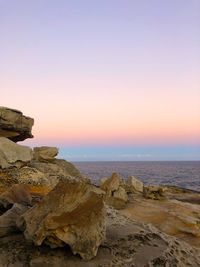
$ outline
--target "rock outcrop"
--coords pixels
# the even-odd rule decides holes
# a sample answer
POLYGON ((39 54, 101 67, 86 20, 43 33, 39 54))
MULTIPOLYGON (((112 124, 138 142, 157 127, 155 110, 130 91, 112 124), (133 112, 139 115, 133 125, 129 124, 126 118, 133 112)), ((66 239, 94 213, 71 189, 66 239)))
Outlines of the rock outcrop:
POLYGON ((165 193, 165 188, 157 185, 147 185, 149 186, 145 186, 143 190, 143 194, 145 198, 149 199, 160 200, 165 198, 164 191, 165 193))
POLYGON ((49 162, 43 162, 36 160, 31 161, 29 165, 30 169, 31 168, 37 172, 41 173, 44 175, 43 177, 39 176, 37 176, 42 178, 38 182, 38 184, 44 184, 47 178, 48 182, 47 181, 46 185, 50 186, 53 188, 58 182, 62 177, 74 177, 72 178, 78 180, 82 180, 86 179, 83 176, 75 166, 71 163, 65 160, 59 159, 54 159, 49 162))
POLYGON ((31 117, 24 116, 22 112, 17 110, 4 107, 0 107, 0 137, 6 137, 15 142, 20 141, 22 141, 28 138, 32 138, 33 136, 31 132, 34 121, 31 117))
POLYGON ((121 210, 120 213, 130 218, 146 223, 150 223, 165 233, 176 237, 187 242, 191 245, 196 246, 200 248, 200 223, 199 225, 200 217, 200 193, 189 190, 166 186, 165 187, 165 198, 160 200, 149 199, 145 198, 140 194, 129 195, 129 202, 125 209, 121 210))
POLYGON ((102 191, 96 187, 83 182, 71 181, 65 178, 63 178, 49 194, 43 198, 43 200, 29 210, 22 216, 21 223, 23 225, 25 232, 25 236, 28 240, 32 240, 35 245, 39 246, 44 242, 53 248, 62 246, 67 243, 71 248, 74 254, 79 254, 83 259, 88 260, 96 256, 98 248, 105 236, 105 210, 103 198, 103 191, 102 191))
POLYGON ((142 194, 143 190, 143 182, 142 182, 134 176, 129 176, 131 177, 128 177, 126 184, 126 191, 129 193, 141 192, 142 194))
POLYGON ((15 232, 19 231, 19 227, 17 226, 17 222, 20 217, 28 208, 29 207, 19 204, 15 203, 13 206, 2 215, 0 217, 0 237, 2 237, 12 233, 15 232))
POLYGON ((10 140, 4 137, 0 137, 0 168, 8 168, 12 166, 20 166, 31 161, 33 156, 32 155, 32 149, 26 146, 24 146, 17 144, 10 140))
POLYGON ((42 160, 46 161, 54 159, 57 156, 58 152, 58 148, 54 147, 51 147, 44 146, 40 147, 34 147, 33 152, 33 157, 35 160, 44 161, 42 160))
POLYGON ((109 208, 107 210, 106 223, 106 238, 98 250, 97 256, 89 261, 84 261, 78 257, 73 256, 69 248, 65 247, 52 250, 46 246, 34 247, 31 243, 24 239, 22 234, 14 235, 7 237, 1 238, 0 247, 0 266, 5 267, 9 266, 38 267, 42 266, 45 267, 69 267, 73 266, 80 267, 134 267, 142 267, 146 266, 151 267, 162 267, 166 266, 173 267, 199 267, 200 257, 200 250, 191 246, 187 243, 162 233, 150 225, 144 224, 138 221, 129 219, 113 209, 109 208))
POLYGON ((121 178, 117 173, 113 173, 110 178, 104 179, 101 182, 101 189, 105 191, 106 193, 105 197, 105 201, 107 204, 112 206, 116 208, 116 209, 120 209, 124 208, 128 200, 128 196, 124 188, 124 186, 123 182, 121 178))
POLYGON ((100 188, 95 186, 77 170, 74 165, 64 160, 56 159, 59 150, 54 147, 39 147, 32 149, 13 143, 32 137, 31 130, 34 120, 25 116, 18 111, 0 107, 0 267, 8 267, 50 267, 67 267, 71 266, 84 267, 114 266, 119 267, 146 266, 150 267, 167 266, 182 267, 186 266, 199 267, 200 263, 200 199, 200 193, 189 190, 166 186, 144 186, 136 177, 132 176, 126 181, 120 177, 117 173, 113 173, 111 177, 102 179, 100 188), (75 255, 80 254, 82 259, 75 255))
POLYGON ((56 179, 50 179, 47 174, 36 169, 28 166, 24 166, 26 167, 19 168, 17 172, 15 171, 12 172, 18 183, 23 184, 27 184, 36 185, 41 186, 39 185, 51 186, 56 184, 58 180, 56 179))
POLYGON ((15 184, 17 185, 14 185, 9 189, 1 194, 0 195, 0 208, 2 207, 6 209, 8 209, 8 208, 16 203, 21 204, 26 206, 30 206, 31 204, 32 198, 30 194, 26 185, 19 184, 15 184))

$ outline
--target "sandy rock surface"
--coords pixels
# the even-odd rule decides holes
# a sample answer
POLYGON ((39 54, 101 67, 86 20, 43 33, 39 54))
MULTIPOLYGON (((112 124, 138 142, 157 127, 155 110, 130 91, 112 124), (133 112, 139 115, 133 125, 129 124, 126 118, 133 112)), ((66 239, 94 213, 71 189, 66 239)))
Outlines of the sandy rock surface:
POLYGON ((43 242, 49 245, 53 248, 63 246, 66 244, 70 246, 74 254, 79 254, 84 259, 91 259, 96 255, 98 248, 104 238, 105 232, 105 210, 103 198, 103 191, 92 185, 79 181, 73 181, 63 178, 49 194, 44 197, 42 201, 37 204, 23 215, 21 223, 25 230, 24 234, 27 239, 33 241, 35 245, 41 245, 43 242))
POLYGON ((106 234, 106 239, 100 246, 96 257, 89 261, 84 261, 79 257, 73 255, 69 247, 51 249, 47 246, 43 245, 39 247, 35 247, 32 243, 27 241, 22 234, 13 235, 1 238, 0 247, 0 266, 5 267, 9 266, 18 267, 22 266, 25 267, 31 266, 32 267, 70 267, 74 266, 79 267, 136 267, 167 267, 185 267, 189 266, 194 267, 199 267, 200 257, 200 251, 184 242, 160 232, 155 228, 150 225, 146 225, 121 215, 117 211, 107 207, 106 234))
POLYGON ((176 237, 182 240, 186 241, 191 245, 195 246, 200 247, 200 193, 191 190, 183 189, 175 187, 169 187, 165 186, 165 199, 158 200, 148 199, 144 198, 141 194, 135 194, 129 195, 129 202, 126 206, 121 212, 124 215, 130 218, 146 223, 150 223, 155 226, 163 232, 176 237))

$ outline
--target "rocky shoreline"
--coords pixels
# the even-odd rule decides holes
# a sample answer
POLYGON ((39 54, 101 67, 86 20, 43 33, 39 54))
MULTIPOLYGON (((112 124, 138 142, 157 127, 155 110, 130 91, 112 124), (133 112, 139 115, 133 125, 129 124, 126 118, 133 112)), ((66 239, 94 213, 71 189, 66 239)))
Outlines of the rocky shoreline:
POLYGON ((0 267, 29 266, 33 267, 86 266, 91 267, 126 266, 134 267, 163 266, 189 266, 196 267, 200 266, 200 193, 194 191, 171 186, 146 186, 134 176, 130 176, 127 181, 114 172, 111 177, 102 178, 100 186, 93 185, 89 177, 84 177, 74 165, 62 159, 57 159, 58 149, 54 147, 43 147, 31 148, 15 143, 32 137, 32 128, 34 120, 23 115, 22 112, 7 108, 0 107, 1 118, 0 123, 0 267))

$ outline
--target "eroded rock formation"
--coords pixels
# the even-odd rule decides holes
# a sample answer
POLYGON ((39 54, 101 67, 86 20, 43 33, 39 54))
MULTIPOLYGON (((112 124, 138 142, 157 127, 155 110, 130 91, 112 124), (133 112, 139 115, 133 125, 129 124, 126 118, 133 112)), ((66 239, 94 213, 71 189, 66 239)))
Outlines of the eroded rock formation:
POLYGON ((16 185, 11 186, 11 188, 1 194, 0 195, 0 207, 2 207, 6 209, 8 209, 8 208, 16 203, 21 204, 26 206, 30 206, 31 204, 32 198, 28 190, 28 187, 25 185, 20 184, 16 184, 16 185))
POLYGON ((42 161, 42 160, 46 161, 54 159, 57 156, 58 152, 58 148, 54 147, 51 147, 44 146, 40 147, 34 147, 33 152, 33 158, 36 160, 42 161))
POLYGON ((105 210, 102 191, 94 186, 80 181, 71 181, 64 177, 49 194, 43 198, 43 200, 25 213, 22 217, 21 223, 25 230, 25 235, 28 240, 32 240, 34 244, 38 246, 45 242, 53 248, 62 246, 67 243, 71 248, 74 254, 79 254, 83 259, 88 260, 96 256, 98 248, 105 236, 105 210))
POLYGON ((16 166, 19 167, 23 165, 25 163, 27 163, 31 161, 33 156, 32 153, 32 149, 26 146, 23 146, 15 143, 4 137, 0 137, 0 168, 8 168, 12 166, 16 166))
POLYGON ((4 107, 0 107, 0 137, 6 137, 15 142, 20 141, 22 141, 28 138, 32 138, 33 136, 31 132, 34 121, 31 117, 24 116, 22 112, 17 110, 4 107))
POLYGON ((143 190, 143 194, 145 198, 149 199, 160 200, 165 198, 165 188, 157 185, 147 185, 149 186, 145 186, 143 190))
POLYGON ((124 208, 128 200, 128 196, 124 188, 123 182, 121 178, 117 173, 113 173, 110 178, 104 179, 103 180, 101 183, 101 189, 105 191, 106 192, 105 199, 106 203, 116 208, 116 209, 120 209, 124 208))
POLYGON ((128 177, 126 184, 126 190, 128 193, 141 192, 142 194, 143 190, 143 182, 138 179, 134 176, 129 176, 131 177, 128 177))

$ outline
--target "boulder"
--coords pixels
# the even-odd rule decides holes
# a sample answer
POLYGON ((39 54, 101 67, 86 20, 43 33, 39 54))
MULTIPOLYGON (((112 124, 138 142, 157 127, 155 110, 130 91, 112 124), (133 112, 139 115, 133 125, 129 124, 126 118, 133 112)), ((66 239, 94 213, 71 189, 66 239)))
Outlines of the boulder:
POLYGON ((81 181, 71 181, 65 178, 63 178, 48 195, 45 196, 42 201, 37 204, 22 215, 20 224, 25 231, 24 233, 26 238, 33 241, 35 245, 40 246, 43 242, 49 245, 53 248, 68 244, 74 254, 79 254, 83 259, 88 260, 96 256, 98 248, 105 236, 105 208, 103 198, 103 191, 94 186, 81 181))
POLYGON ((57 156, 58 152, 58 148, 54 147, 51 147, 43 146, 41 147, 34 147, 33 152, 33 158, 36 160, 42 161, 43 160, 47 161, 50 160, 54 159, 57 156))
POLYGON ((117 209, 121 209, 125 208, 126 204, 128 200, 128 197, 126 192, 124 188, 120 186, 118 189, 119 190, 114 191, 112 195, 111 196, 107 195, 106 194, 106 199, 105 199, 107 204, 117 209))
POLYGON ((31 205, 32 198, 26 186, 27 185, 17 184, 15 185, 14 185, 8 190, 0 195, 0 207, 2 207, 6 209, 13 205, 13 204, 17 203, 28 206, 31 205))
POLYGON ((129 178, 128 176, 128 179, 126 183, 126 191, 129 193, 139 192, 143 192, 143 182, 142 182, 134 176, 130 176, 129 178))
POLYGON ((155 185, 148 185, 150 186, 145 186, 143 190, 143 196, 148 199, 159 200, 163 199, 165 198, 164 191, 165 193, 165 188, 155 185))
POLYGON ((102 178, 105 180, 104 181, 102 180, 101 188, 105 191, 108 192, 112 192, 116 190, 118 190, 119 186, 120 186, 120 182, 121 178, 117 173, 113 173, 110 178, 105 179, 106 178, 102 178))
POLYGON ((124 184, 122 179, 121 178, 117 173, 113 173, 110 178, 105 179, 101 180, 101 186, 100 184, 101 189, 105 191, 106 193, 105 198, 105 202, 109 205, 115 207, 116 209, 120 209, 124 208, 128 200, 128 197, 126 192, 124 188, 124 184))
POLYGON ((4 137, 0 137, 0 168, 7 168, 13 166, 19 166, 23 165, 23 164, 31 161, 32 157, 32 149, 26 146, 24 146, 17 144, 10 140, 4 137))
POLYGON ((33 136, 31 132, 34 121, 31 117, 24 116, 22 112, 17 110, 4 107, 0 107, 0 137, 6 137, 15 142, 20 141, 22 141, 28 138, 32 138, 33 136))
POLYGON ((17 225, 17 222, 20 217, 28 208, 28 207, 21 204, 15 203, 12 207, 12 208, 7 211, 2 215, 0 217, 0 237, 2 237, 12 233, 12 232, 19 231, 19 229, 17 225))

